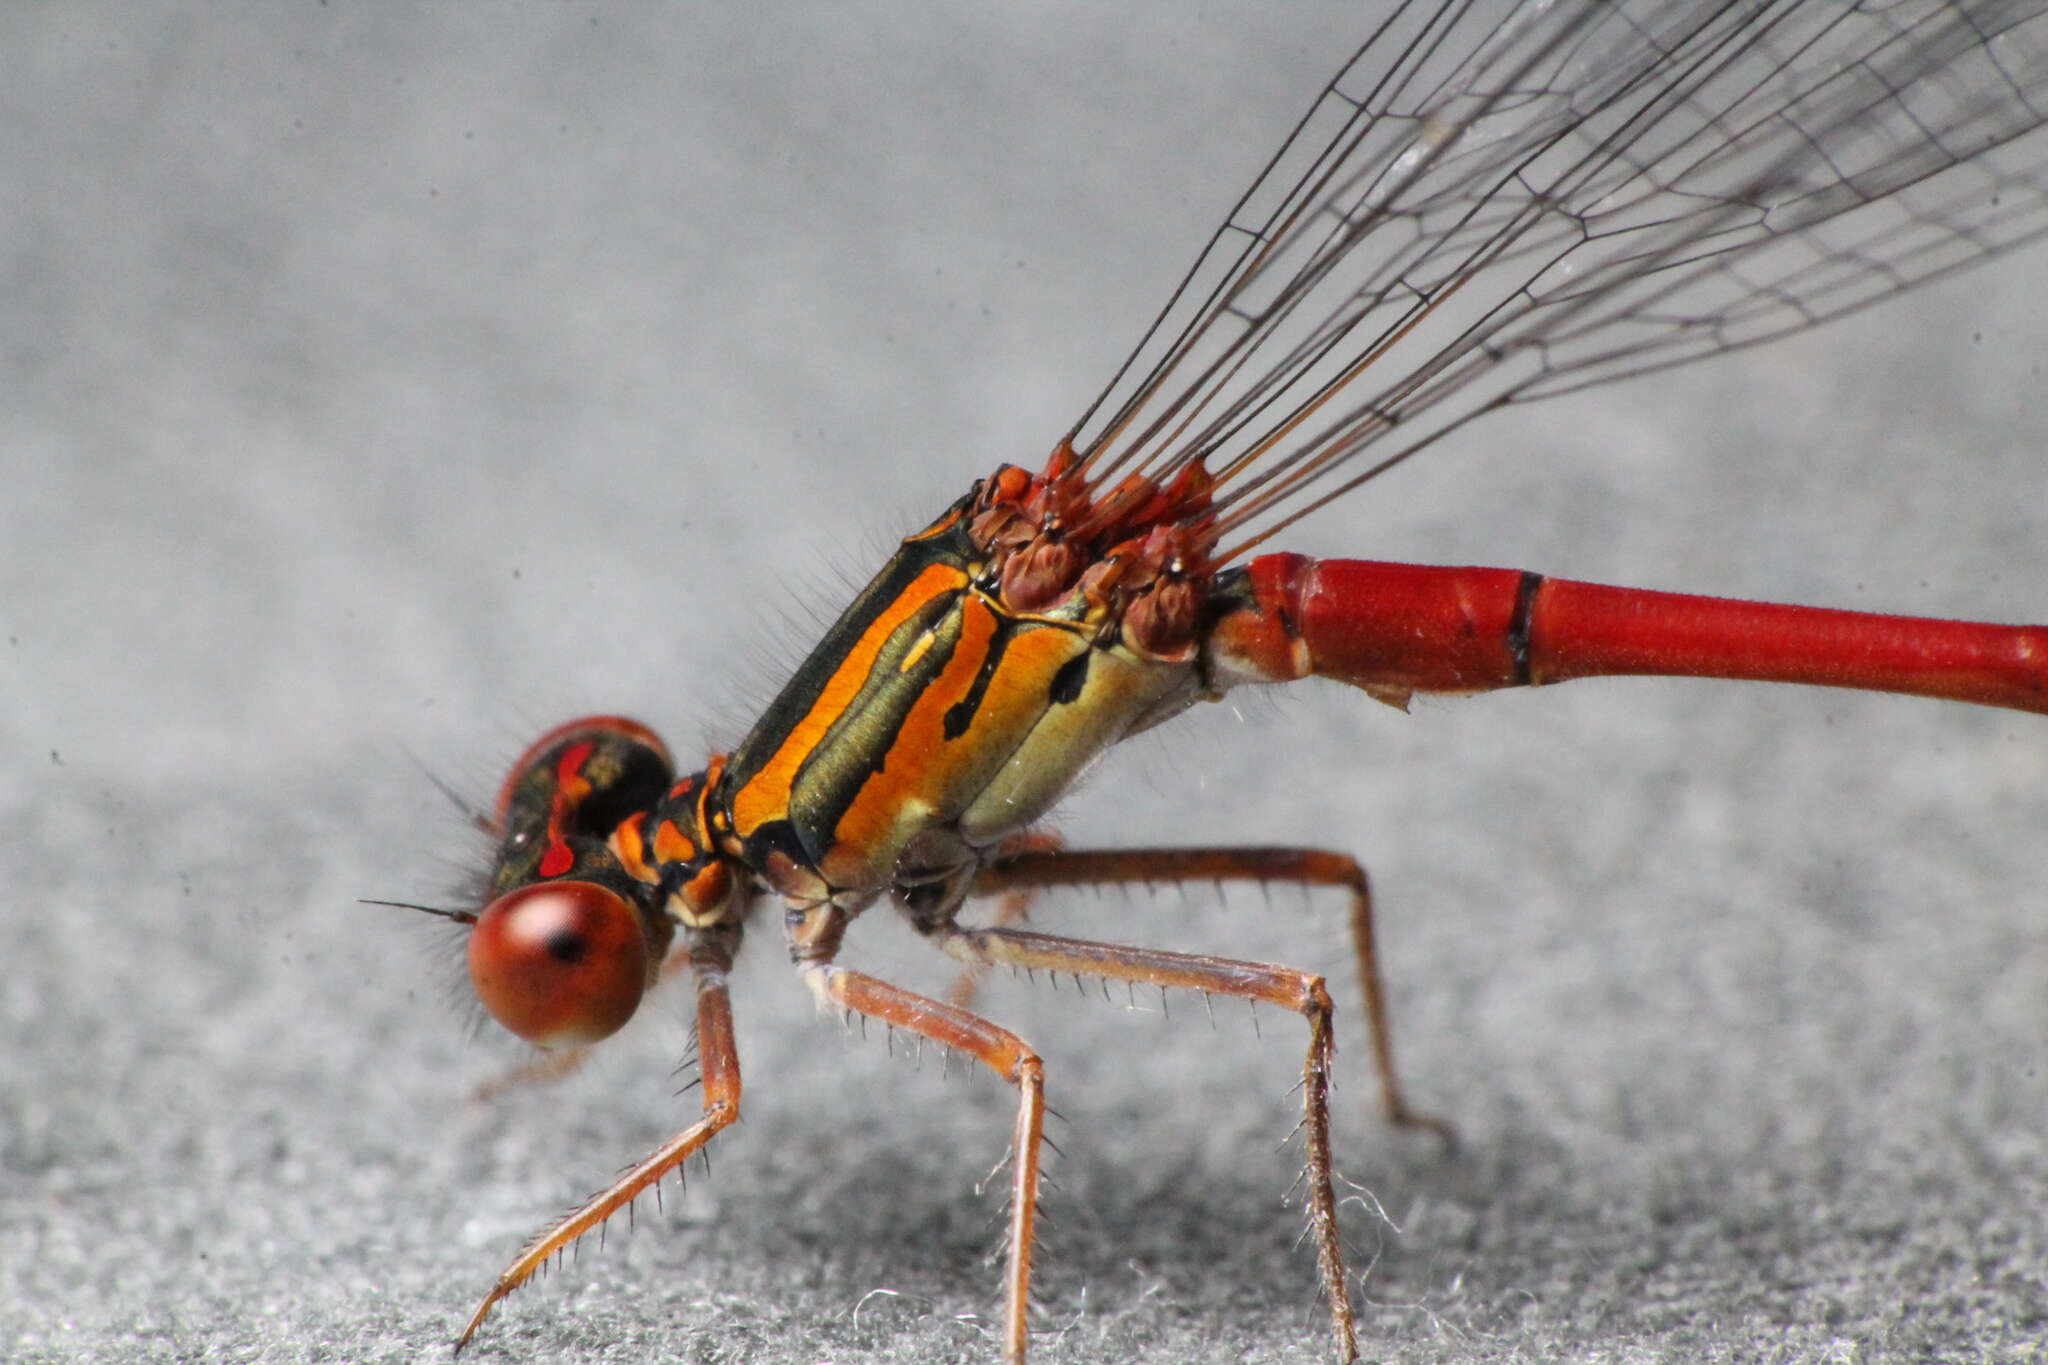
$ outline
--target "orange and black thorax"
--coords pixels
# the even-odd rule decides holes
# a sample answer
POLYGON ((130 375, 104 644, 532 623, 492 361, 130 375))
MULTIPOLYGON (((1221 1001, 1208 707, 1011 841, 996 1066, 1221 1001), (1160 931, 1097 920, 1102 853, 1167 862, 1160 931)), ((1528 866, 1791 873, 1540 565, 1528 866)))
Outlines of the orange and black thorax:
POLYGON ((893 884, 970 864, 982 850, 1036 820, 1106 746, 1185 707, 1200 691, 1194 666, 1133 650, 1122 638, 1112 601, 1075 590, 1027 613, 1004 603, 999 562, 977 531, 977 510, 988 506, 979 485, 930 526, 906 540, 804 662, 714 779, 704 810, 710 839, 777 891, 797 902, 834 899, 854 909, 893 884))

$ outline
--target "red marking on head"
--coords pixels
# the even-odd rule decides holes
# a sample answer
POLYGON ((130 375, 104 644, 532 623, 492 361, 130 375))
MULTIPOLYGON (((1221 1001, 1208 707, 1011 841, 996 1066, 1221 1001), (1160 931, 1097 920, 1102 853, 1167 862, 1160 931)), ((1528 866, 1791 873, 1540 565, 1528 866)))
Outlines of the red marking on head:
POLYGON ((659 756, 664 765, 670 764, 669 752, 657 734, 641 723, 625 717, 608 715, 597 715, 576 718, 550 729, 525 749, 511 767, 499 791, 494 807, 498 824, 502 826, 518 786, 549 750, 576 736, 621 736, 647 747, 659 756))
POLYGON ((558 779, 565 788, 579 778, 583 768, 588 762, 596 744, 589 740, 583 740, 568 747, 557 761, 556 770, 558 779))

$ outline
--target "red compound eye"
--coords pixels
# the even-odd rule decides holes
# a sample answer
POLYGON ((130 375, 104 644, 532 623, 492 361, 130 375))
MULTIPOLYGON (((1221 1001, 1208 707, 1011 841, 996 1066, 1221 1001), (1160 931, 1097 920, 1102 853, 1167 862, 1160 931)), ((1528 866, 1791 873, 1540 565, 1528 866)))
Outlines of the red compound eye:
POLYGON ((522 886, 491 903, 475 922, 468 944, 469 971, 478 996, 491 1015, 509 1031, 543 1048, 589 1045, 619 1030, 634 1014, 647 982, 648 950, 637 912, 619 894, 591 882, 561 881, 522 886))

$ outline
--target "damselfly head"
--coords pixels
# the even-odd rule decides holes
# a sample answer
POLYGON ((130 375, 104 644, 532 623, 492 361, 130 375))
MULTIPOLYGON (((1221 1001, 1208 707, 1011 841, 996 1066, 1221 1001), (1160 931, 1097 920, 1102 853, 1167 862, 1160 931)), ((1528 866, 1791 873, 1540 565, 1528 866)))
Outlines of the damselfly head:
POLYGON ((675 778, 668 750, 650 729, 621 716, 593 716, 566 723, 543 735, 512 765, 494 806, 499 846, 488 878, 487 903, 475 917, 465 951, 471 983, 483 1008, 511 1033, 544 1048, 586 1046, 614 1033, 631 1018, 666 954, 676 926, 661 906, 657 869, 646 862, 639 830, 648 812, 668 794, 675 778))

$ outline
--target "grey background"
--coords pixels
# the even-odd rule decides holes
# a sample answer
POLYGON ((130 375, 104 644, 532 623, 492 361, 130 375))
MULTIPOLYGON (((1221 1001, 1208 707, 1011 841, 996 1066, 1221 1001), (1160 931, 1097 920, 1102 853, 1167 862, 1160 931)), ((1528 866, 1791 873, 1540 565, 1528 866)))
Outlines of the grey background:
MULTIPOLYGON (((352 898, 443 896, 482 851, 422 769, 482 796, 531 732, 598 707, 645 716, 685 752, 734 739, 783 669, 891 541, 999 460, 1039 460, 1363 21, 1345 6, 959 9, 543 5, 410 8, 336 4, 0 6, 0 804, 7 955, 0 981, 0 1354, 11 1360, 434 1360, 522 1237, 688 1119, 669 1074, 686 1041, 683 992, 661 997, 580 1077, 479 1105, 467 1097, 520 1053, 465 1030, 454 954, 433 926, 352 898)), ((1682 682, 1611 682, 1392 712, 1332 686, 1207 709, 1119 753, 1062 811, 1076 843, 1299 840, 1357 851, 1375 871, 1403 1065, 1417 1100, 1459 1124, 1462 1152, 1387 1130, 1374 1113, 1348 981, 1340 1149, 1373 1355, 1396 1360, 2029 1359, 2048 1325, 2044 730, 2035 718, 1906 700, 1682 682)), ((1502 564, 1664 587, 2013 621, 2043 616, 2045 261, 2040 252, 1764 354, 1490 423, 1301 530, 1307 551, 1502 564)), ((991 1360, 996 1197, 975 1194, 1008 1129, 1003 1087, 911 1065, 814 1017, 766 924, 736 979, 748 1118, 716 1146, 714 1176, 500 1313, 477 1360, 991 1360)), ((1001 981, 986 1002, 1047 1054, 1058 1141, 1040 1360, 1318 1360, 1325 1330, 1288 1190, 1299 1031, 1287 1018, 1113 1007, 1001 981)), ((1045 907, 1042 926, 1344 970, 1337 906, 1282 894, 1079 898, 1045 907)), ((944 979, 886 914, 859 926, 848 959, 920 985, 944 979)))

